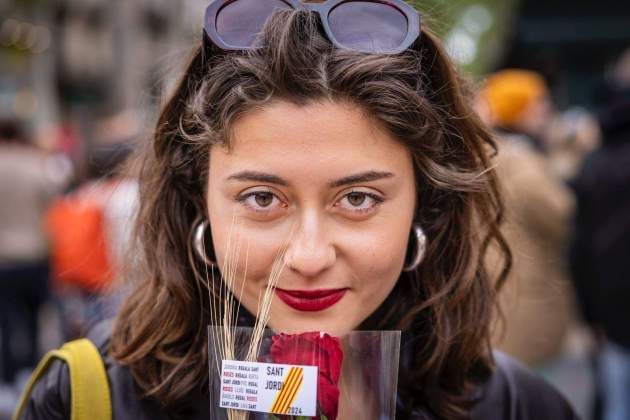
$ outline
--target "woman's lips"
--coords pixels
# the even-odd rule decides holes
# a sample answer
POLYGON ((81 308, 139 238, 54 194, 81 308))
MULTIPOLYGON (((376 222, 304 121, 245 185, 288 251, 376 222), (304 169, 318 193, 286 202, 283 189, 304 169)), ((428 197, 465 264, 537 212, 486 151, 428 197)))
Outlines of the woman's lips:
POLYGON ((276 295, 285 303, 289 306, 300 311, 320 311, 330 307, 342 299, 348 289, 347 288, 337 289, 303 290, 288 290, 277 288, 275 290, 276 295))

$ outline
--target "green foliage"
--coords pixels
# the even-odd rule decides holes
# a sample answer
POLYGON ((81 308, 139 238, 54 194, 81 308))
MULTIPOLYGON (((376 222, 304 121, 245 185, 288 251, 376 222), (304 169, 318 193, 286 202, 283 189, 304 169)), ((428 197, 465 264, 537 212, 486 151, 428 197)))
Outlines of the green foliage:
POLYGON ((463 71, 477 75, 481 74, 491 68, 500 51, 513 13, 519 0, 407 0, 421 13, 421 22, 426 25, 441 38, 447 41, 454 30, 463 29, 461 19, 465 12, 474 6, 481 6, 491 14, 491 24, 489 28, 475 38, 477 52, 470 63, 462 65, 463 71))

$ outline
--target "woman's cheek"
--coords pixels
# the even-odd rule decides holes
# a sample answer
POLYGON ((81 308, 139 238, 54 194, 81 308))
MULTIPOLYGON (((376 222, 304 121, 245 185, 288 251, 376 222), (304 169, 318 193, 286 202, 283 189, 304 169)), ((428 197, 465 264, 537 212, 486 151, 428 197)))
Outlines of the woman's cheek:
POLYGON ((362 267, 364 271, 372 272, 376 275, 390 274, 400 270, 404 262, 407 239, 408 238, 393 230, 389 232, 381 232, 362 236, 360 240, 354 241, 354 246, 350 245, 353 249, 354 260, 358 266, 362 267))
POLYGON ((237 267, 241 278, 247 277, 249 283, 266 283, 272 267, 282 248, 283 242, 274 240, 275 236, 271 234, 267 235, 254 234, 245 232, 244 237, 247 238, 242 241, 239 260, 237 267))

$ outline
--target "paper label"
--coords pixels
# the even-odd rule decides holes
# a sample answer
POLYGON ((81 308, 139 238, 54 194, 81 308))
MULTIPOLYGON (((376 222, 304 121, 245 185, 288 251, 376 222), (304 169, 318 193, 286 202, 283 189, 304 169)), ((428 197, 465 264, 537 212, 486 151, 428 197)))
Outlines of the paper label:
POLYGON ((316 416, 317 386, 317 367, 227 360, 222 360, 220 407, 241 410, 278 414, 308 416, 316 416))

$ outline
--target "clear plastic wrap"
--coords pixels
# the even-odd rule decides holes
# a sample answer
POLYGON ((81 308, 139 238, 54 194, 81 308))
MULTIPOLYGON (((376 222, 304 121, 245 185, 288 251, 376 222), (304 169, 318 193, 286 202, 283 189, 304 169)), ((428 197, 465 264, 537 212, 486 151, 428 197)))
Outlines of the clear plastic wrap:
POLYGON ((223 327, 209 327, 209 368, 211 420, 297 418, 311 418, 308 404, 316 404, 315 418, 364 420, 379 419, 394 419, 395 415, 400 345, 400 331, 355 331, 338 338, 317 332, 289 335, 276 333, 268 329, 256 331, 252 328, 239 327, 227 329, 223 327), (240 408, 236 409, 221 408, 221 405, 240 408), (316 370, 307 366, 317 366, 316 370), (277 376, 268 376, 269 372, 277 376))

